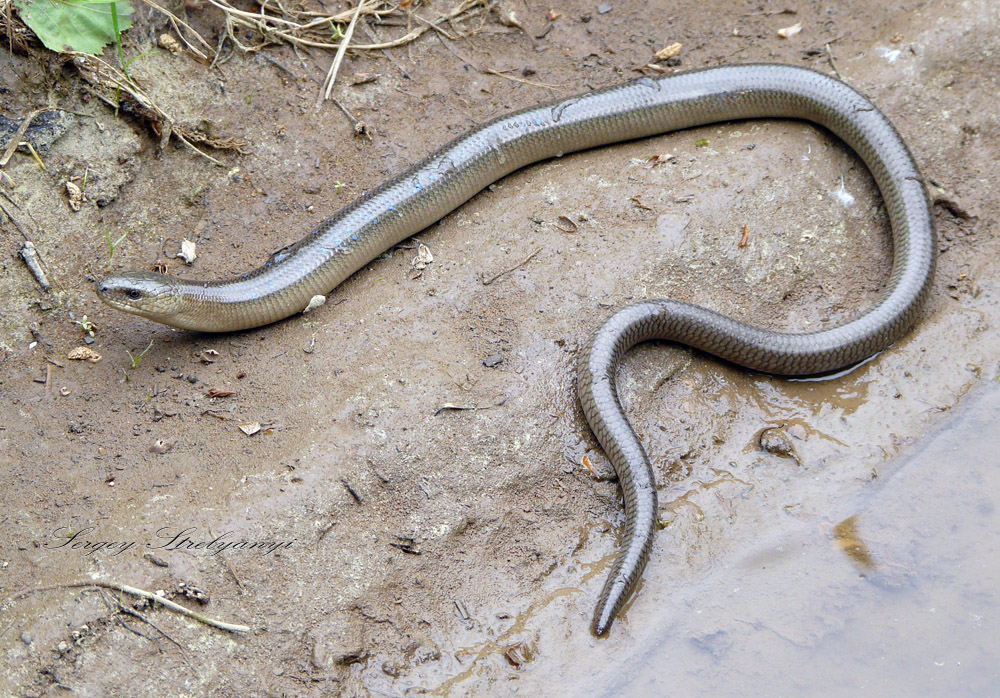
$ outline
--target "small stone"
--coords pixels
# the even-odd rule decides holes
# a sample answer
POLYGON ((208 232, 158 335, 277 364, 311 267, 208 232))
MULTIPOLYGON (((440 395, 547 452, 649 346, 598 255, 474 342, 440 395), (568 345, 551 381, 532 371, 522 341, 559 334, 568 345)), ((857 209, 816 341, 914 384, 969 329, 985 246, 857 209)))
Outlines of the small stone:
POLYGON ((789 426, 787 430, 788 435, 795 439, 804 441, 807 437, 807 432, 805 428, 800 424, 794 424, 789 426))
POLYGON ((102 360, 101 355, 94 351, 86 347, 78 347, 71 350, 67 355, 68 360, 77 360, 86 361, 90 363, 96 363, 102 360))
POLYGON ((27 631, 23 631, 20 636, 20 640, 26 645, 31 645, 32 641, 32 635, 27 631))
POLYGON ((610 3, 603 3, 598 6, 597 10, 599 14, 605 14, 610 12, 612 8, 610 3))
POLYGON ((388 661, 384 662, 383 663, 381 668, 383 673, 393 678, 398 678, 401 672, 399 665, 388 661))
POLYGON ((783 429, 775 428, 769 428, 760 433, 759 442, 762 449, 767 452, 778 456, 787 457, 792 455, 794 451, 792 444, 788 436, 783 429))
POLYGON ((159 36, 158 41, 158 45, 175 55, 179 54, 182 50, 180 43, 172 36, 166 33, 159 36))
POLYGON ((496 353, 490 355, 483 360, 483 365, 491 368, 496 366, 503 361, 503 357, 500 353, 496 353))

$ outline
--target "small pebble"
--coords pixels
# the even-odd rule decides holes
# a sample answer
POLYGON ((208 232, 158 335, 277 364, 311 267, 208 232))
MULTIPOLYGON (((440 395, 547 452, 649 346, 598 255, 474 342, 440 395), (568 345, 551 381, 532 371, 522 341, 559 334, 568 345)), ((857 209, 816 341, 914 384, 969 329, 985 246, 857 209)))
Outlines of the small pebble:
POLYGON ((759 438, 760 445, 764 451, 776 455, 786 457, 792 455, 794 450, 790 440, 784 431, 776 428, 770 428, 762 432, 759 438))
POLYGON ((503 357, 500 353, 495 353, 485 358, 482 362, 484 366, 492 368, 499 364, 503 361, 503 357))
POLYGON ((599 14, 605 14, 611 11, 612 7, 611 7, 610 3, 603 3, 598 6, 597 10, 599 14))

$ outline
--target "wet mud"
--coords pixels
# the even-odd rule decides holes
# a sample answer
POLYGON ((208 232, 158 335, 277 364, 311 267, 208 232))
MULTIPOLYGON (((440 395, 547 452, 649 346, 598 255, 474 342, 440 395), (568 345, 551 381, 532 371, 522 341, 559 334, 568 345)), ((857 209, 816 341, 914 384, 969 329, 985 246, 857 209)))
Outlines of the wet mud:
MULTIPOLYGON (((399 50, 347 58, 344 71, 382 76, 334 92, 373 135, 365 139, 335 106, 314 107, 331 56, 268 48, 269 59, 239 53, 217 68, 154 48, 147 37, 163 23, 140 15, 130 52, 153 52, 130 69, 182 122, 247 139, 248 154, 212 151, 222 168, 171 142, 163 148, 144 126, 92 98, 76 74, 48 60, 2 52, 0 106, 14 117, 44 106, 72 110, 77 121, 41 155, 47 169, 18 152, 5 169, 15 185, 4 184, 45 264, 53 291, 43 293, 17 255, 23 234, 4 218, 0 267, 0 662, 5 693, 40 697, 70 688, 79 695, 534 695, 617 690, 609 674, 657 651, 652 666, 670 665, 676 646, 656 644, 660 627, 677 628, 687 653, 726 658, 729 679, 761 663, 753 639, 724 624, 700 621, 699 602, 749 565, 762 588, 790 586, 801 569, 778 564, 772 578, 759 572, 776 552, 761 543, 815 527, 856 572, 870 546, 864 516, 846 506, 878 488, 977 387, 998 378, 998 70, 1000 10, 989 0, 916 2, 900 9, 864 3, 777 5, 760 2, 563 4, 547 33, 549 5, 512 4, 525 29, 502 25, 495 14, 451 52, 431 33, 399 50), (653 343, 630 352, 619 375, 619 394, 654 463, 663 525, 638 592, 606 640, 589 635, 590 614, 621 538, 621 494, 575 400, 574 361, 588 333, 625 301, 665 295, 698 303, 760 326, 801 332, 840 323, 876 299, 891 270, 887 217, 865 165, 827 132, 784 119, 720 124, 563 157, 511 174, 426 231, 367 265, 315 311, 265 328, 221 336, 175 331, 103 307, 91 283, 110 269, 145 269, 159 262, 192 279, 231 276, 253 268, 345 204, 471 127, 507 111, 638 77, 657 49, 683 42, 680 69, 775 60, 837 74, 871 98, 901 130, 924 174, 934 206, 940 254, 933 295, 915 330, 872 361, 826 381, 791 381, 743 371, 686 348, 653 343), (155 592, 250 632, 236 635, 97 589, 23 590, 102 579, 155 592), (86 200, 78 213, 67 204, 66 180, 81 184, 86 200), (198 245, 193 265, 172 257, 185 237, 198 245), (79 345, 102 355, 96 364, 66 358, 79 345), (418 241, 430 248, 434 261, 418 269, 418 241), (785 40, 776 30, 800 22, 803 31, 785 40), (119 601, 169 635, 120 610, 119 601)), ((778 592, 757 594, 743 619, 800 648, 845 631, 855 596, 841 589, 818 618, 806 604, 781 606, 778 592)), ((735 683, 706 683, 704 666, 685 678, 692 691, 734 692, 735 683)), ((207 10, 190 19, 209 36, 221 19, 207 10)), ((885 571, 884 585, 906 584, 905 570, 885 571)), ((956 489, 944 505, 966 511, 956 489)))

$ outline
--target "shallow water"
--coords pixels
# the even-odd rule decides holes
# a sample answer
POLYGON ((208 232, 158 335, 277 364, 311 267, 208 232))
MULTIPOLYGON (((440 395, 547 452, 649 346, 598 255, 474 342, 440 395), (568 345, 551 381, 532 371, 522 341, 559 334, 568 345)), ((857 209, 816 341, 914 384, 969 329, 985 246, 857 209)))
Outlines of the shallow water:
POLYGON ((632 662, 604 672, 599 683, 605 696, 692 695, 788 696, 919 695, 977 696, 1000 695, 1000 519, 997 508, 1000 493, 1000 387, 990 385, 956 412, 948 423, 890 469, 892 475, 835 511, 821 524, 786 527, 763 540, 745 555, 663 611, 662 622, 632 662))

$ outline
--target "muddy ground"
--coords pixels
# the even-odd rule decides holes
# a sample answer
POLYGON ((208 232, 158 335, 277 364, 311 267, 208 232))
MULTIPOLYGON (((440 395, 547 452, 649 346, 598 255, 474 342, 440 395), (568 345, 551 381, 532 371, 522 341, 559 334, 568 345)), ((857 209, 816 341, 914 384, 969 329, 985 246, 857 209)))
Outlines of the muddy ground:
MULTIPOLYGON (((503 25, 495 12, 458 27, 471 35, 454 43, 430 32, 401 49, 348 57, 335 95, 372 133, 368 141, 335 106, 314 107, 331 55, 272 47, 255 56, 238 54, 214 68, 150 43, 167 25, 142 7, 125 46, 133 74, 178 121, 247 140, 248 154, 211 150, 221 168, 172 141, 164 149, 144 125, 92 98, 77 74, 46 55, 0 54, 0 106, 11 116, 55 106, 77 112, 75 125, 42 155, 46 170, 19 151, 2 186, 27 221, 54 288, 43 293, 18 257, 22 233, 4 218, 0 278, 0 577, 2 682, 11 695, 241 695, 245 696, 530 695, 592 691, 588 668, 632 655, 661 608, 784 520, 826 529, 835 502, 867 489, 976 385, 998 377, 998 192, 1000 9, 993 0, 908 2, 891 8, 868 2, 627 2, 538 4, 511 2, 525 30, 503 25), (340 207, 475 124, 507 111, 637 77, 659 48, 681 41, 680 69, 776 60, 838 74, 870 97, 898 125, 930 184, 941 253, 932 298, 915 331, 875 360, 834 381, 792 382, 742 371, 681 347, 644 345, 626 359, 619 389, 657 470, 663 522, 640 591, 606 640, 588 634, 590 614, 620 539, 620 493, 576 403, 572 372, 582 340, 616 307, 633 298, 668 296, 696 302, 762 326, 798 331, 837 324, 876 298, 890 268, 887 218, 864 165, 827 133, 798 122, 762 121, 712 126, 570 156, 514 173, 417 237, 435 256, 424 270, 414 268, 415 240, 386 254, 339 287, 321 309, 265 328, 220 337, 176 331, 103 307, 91 281, 110 270, 148 268, 188 238, 198 244, 194 264, 170 260, 174 273, 206 279, 246 272, 340 207), (59 589, 15 597, 21 590, 92 579, 159 591, 212 617, 250 627, 244 635, 215 630, 165 610, 138 609, 172 641, 97 590, 59 589), (274 551, 170 549, 170 537, 182 531, 193 541, 242 540, 281 543, 274 551), (98 364, 66 360, 84 342, 83 317, 94 324, 98 364), (786 433, 794 458, 761 451, 760 435, 773 427, 786 433), (84 179, 87 200, 78 213, 67 205, 65 181, 84 179), (135 543, 124 551, 72 548, 85 540, 135 543), (802 32, 784 40, 776 30, 801 22, 802 32), (109 260, 107 234, 126 237, 109 260), (376 81, 349 85, 359 73, 380 73, 376 81)), ((187 16, 213 43, 222 16, 206 8, 187 16)))

